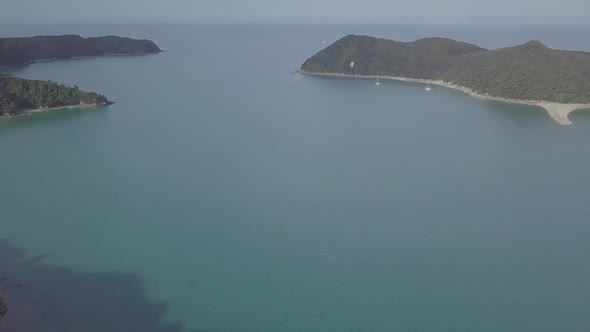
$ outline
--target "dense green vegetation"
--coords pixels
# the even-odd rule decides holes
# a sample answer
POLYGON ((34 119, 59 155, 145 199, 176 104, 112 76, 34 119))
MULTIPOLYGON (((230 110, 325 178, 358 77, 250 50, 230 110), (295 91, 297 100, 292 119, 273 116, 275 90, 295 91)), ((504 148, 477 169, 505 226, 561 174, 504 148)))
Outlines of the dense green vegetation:
POLYGON ((393 76, 421 79, 441 80, 470 88, 477 93, 500 97, 527 100, 540 100, 567 103, 590 103, 590 53, 556 50, 548 48, 538 41, 533 41, 518 46, 489 51, 474 45, 443 38, 432 38, 409 42, 399 42, 365 36, 348 35, 313 56, 302 65, 302 70, 311 72, 393 76), (354 61, 354 67, 349 65, 354 61))
MULTIPOLYGON (((62 36, 40 36, 20 38, 0 38, 0 66, 21 65, 41 60, 54 59, 64 59, 76 57, 125 54, 136 54, 157 53, 161 51, 157 45, 151 41, 112 36, 85 38, 75 35, 64 35, 62 36)), ((76 87, 70 87, 46 81, 34 81, 5 76, 0 73, 0 116, 19 113, 27 109, 37 109, 79 105, 88 106, 97 106, 110 104, 106 97, 92 92, 83 91, 76 87)))
POLYGON ((77 86, 72 87, 61 85, 48 81, 39 81, 29 80, 6 76, 0 76, 0 116, 7 115, 16 114, 25 109, 33 109, 80 105, 88 105, 97 106, 110 104, 106 97, 92 92, 87 92, 80 90, 77 86))
POLYGON ((110 36, 87 38, 83 38, 77 35, 63 35, 61 36, 40 36, 20 38, 0 38, 0 65, 20 65, 30 63, 34 61, 52 59, 65 59, 75 57, 126 54, 136 54, 155 53, 162 52, 159 48, 153 41, 147 40, 139 40, 128 38, 114 36, 110 36))

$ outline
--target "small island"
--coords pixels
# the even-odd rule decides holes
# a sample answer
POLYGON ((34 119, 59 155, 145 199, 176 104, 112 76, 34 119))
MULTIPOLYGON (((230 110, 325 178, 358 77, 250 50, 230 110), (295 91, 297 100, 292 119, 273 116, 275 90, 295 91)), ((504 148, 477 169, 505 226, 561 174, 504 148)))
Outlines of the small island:
POLYGON ((488 50, 475 45, 444 38, 428 38, 410 42, 400 42, 366 36, 348 35, 322 50, 304 62, 298 73, 344 77, 383 78, 443 86, 459 90, 478 98, 538 106, 544 108, 552 118, 562 125, 572 124, 567 115, 575 110, 590 109, 590 53, 550 49, 538 41, 531 41, 522 45, 494 50, 488 50))
MULTIPOLYGON (((41 36, 22 38, 0 38, 0 66, 7 66, 26 65, 40 61, 111 55, 126 55, 151 54, 161 52, 160 48, 152 41, 113 36, 85 38, 75 35, 64 35, 62 36, 41 36)), ((66 108, 81 108, 105 106, 112 104, 105 96, 92 92, 82 91, 77 86, 72 87, 47 81, 28 80, 14 77, 0 73, 0 117, 5 116, 24 115, 42 111, 66 108)))

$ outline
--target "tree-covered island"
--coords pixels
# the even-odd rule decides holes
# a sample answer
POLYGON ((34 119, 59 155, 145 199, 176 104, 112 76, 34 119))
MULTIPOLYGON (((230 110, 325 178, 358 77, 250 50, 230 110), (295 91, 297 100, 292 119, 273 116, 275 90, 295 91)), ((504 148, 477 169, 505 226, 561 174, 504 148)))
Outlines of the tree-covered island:
MULTIPOLYGON (((0 38, 0 66, 28 65, 37 61, 108 55, 126 55, 160 53, 160 48, 152 41, 135 39, 113 36, 86 38, 74 35, 66 35, 62 36, 39 36, 23 38, 0 38)), ((34 110, 42 110, 67 107, 86 107, 103 106, 113 104, 105 96, 92 92, 84 91, 75 86, 60 85, 54 82, 22 79, 0 73, 0 116, 25 114, 34 110)))

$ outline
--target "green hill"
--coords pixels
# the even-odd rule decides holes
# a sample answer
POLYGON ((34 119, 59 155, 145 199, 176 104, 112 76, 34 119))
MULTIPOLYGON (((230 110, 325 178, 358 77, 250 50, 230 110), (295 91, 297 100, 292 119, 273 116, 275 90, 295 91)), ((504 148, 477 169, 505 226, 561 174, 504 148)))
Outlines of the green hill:
POLYGON ((562 103, 590 103, 590 53, 558 50, 551 49, 536 40, 522 45, 489 51, 475 45, 442 38, 433 38, 423 39, 412 42, 399 42, 366 36, 348 35, 308 59, 300 68, 304 71, 318 73, 335 73, 357 75, 375 75, 434 80, 440 80, 469 88, 480 94, 513 99, 546 101, 562 103))
POLYGON ((64 35, 60 36, 41 36, 18 38, 0 38, 0 66, 18 65, 27 64, 35 61, 53 59, 64 59, 76 57, 81 57, 107 55, 140 54, 153 53, 161 52, 160 48, 152 41, 148 40, 138 40, 129 38, 114 36, 109 36, 86 38, 81 37, 77 35, 64 35))

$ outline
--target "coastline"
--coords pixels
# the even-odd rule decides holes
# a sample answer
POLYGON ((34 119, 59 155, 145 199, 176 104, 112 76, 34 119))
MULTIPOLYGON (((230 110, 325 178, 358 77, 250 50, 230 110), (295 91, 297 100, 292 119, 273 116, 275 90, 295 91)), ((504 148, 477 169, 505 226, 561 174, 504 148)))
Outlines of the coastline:
POLYGON ((158 54, 165 52, 161 50, 157 52, 128 53, 123 53, 119 54, 115 53, 111 54, 105 54, 82 56, 77 56, 61 58, 50 58, 35 60, 31 60, 26 62, 14 64, 0 64, 0 69, 9 69, 23 66, 27 66, 38 63, 54 62, 58 61, 79 60, 95 58, 108 57, 122 57, 145 56, 158 54))
POLYGON ((111 103, 103 105, 99 104, 84 104, 70 105, 55 107, 48 108, 26 109, 21 110, 16 113, 9 114, 0 116, 0 120, 6 118, 11 118, 25 116, 29 116, 36 113, 40 113, 54 111, 69 109, 78 109, 76 108, 85 109, 92 109, 109 106, 113 104, 111 103))
MULTIPOLYGON (((32 65, 38 63, 54 62, 58 61, 79 60, 95 58, 108 57, 122 57, 145 56, 158 54, 164 52, 162 49, 157 52, 152 52, 130 53, 123 53, 119 54, 115 53, 83 56, 79 56, 60 58, 50 58, 35 60, 31 60, 26 62, 14 64, 0 64, 0 69, 8 69, 32 65)), ((9 77, 10 75, 4 75, 9 77)))
POLYGON ((466 87, 457 85, 439 80, 434 80, 418 79, 403 77, 388 76, 368 75, 360 75, 333 73, 329 73, 309 72, 301 69, 294 72, 295 73, 314 76, 323 76, 347 78, 376 78, 423 84, 430 84, 444 87, 460 91, 470 95, 470 96, 478 99, 533 106, 544 109, 551 118, 561 125, 567 126, 573 124, 567 116, 573 111, 585 109, 590 109, 590 104, 567 104, 544 101, 526 100, 522 100, 498 97, 480 94, 466 87))
POLYGON ((164 52, 161 50, 157 52, 151 52, 129 53, 113 53, 94 55, 82 56, 78 56, 62 58, 49 58, 45 59, 33 60, 26 64, 33 64, 38 63, 58 61, 65 60, 74 60, 94 58, 109 57, 121 57, 142 56, 158 54, 164 52))

